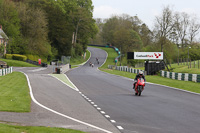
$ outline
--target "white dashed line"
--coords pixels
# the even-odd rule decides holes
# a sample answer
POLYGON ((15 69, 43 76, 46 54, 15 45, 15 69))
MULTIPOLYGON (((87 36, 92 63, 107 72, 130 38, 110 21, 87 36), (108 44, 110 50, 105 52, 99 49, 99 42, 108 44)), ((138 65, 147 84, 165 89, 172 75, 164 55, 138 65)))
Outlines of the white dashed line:
POLYGON ((32 88, 30 82, 29 77, 28 79, 28 75, 23 72, 26 77, 28 84, 28 85, 30 92, 31 99, 32 99, 34 103, 35 103, 41 107, 54 113, 61 116, 74 121, 85 125, 91 127, 102 131, 108 133, 113 133, 109 131, 104 129, 90 124, 79 120, 69 116, 63 114, 58 112, 43 105, 38 102, 35 98, 33 94, 32 88))
POLYGON ((97 105, 93 105, 96 107, 97 107, 97 105))
POLYGON ((110 116, 109 115, 105 115, 106 118, 110 118, 110 116))
POLYGON ((101 110, 101 108, 97 108, 97 110, 101 110))
POLYGON ((88 100, 90 102, 93 100, 88 100))
POLYGON ((117 126, 118 129, 123 130, 123 127, 119 126, 117 126))
POLYGON ((94 104, 94 102, 91 102, 91 104, 94 104))
POLYGON ((110 120, 112 123, 116 123, 116 121, 114 120, 110 120))
POLYGON ((99 111, 103 114, 105 114, 105 112, 103 111, 99 111))

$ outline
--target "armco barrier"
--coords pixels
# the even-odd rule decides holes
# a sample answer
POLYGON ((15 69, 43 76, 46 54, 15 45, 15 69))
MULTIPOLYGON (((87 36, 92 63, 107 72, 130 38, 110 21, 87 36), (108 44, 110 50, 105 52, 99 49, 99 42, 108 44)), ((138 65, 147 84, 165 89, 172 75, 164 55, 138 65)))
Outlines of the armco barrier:
POLYGON ((200 84, 200 75, 198 74, 194 74, 182 73, 168 72, 164 71, 160 71, 160 75, 163 77, 174 79, 178 80, 187 81, 199 82, 200 84))
POLYGON ((0 69, 0 76, 3 76, 13 72, 13 68, 11 67, 7 68, 0 69))
POLYGON ((143 70, 136 69, 132 68, 130 68, 127 66, 120 66, 108 65, 109 70, 110 69, 114 69, 113 68, 116 70, 128 72, 132 73, 136 73, 137 75, 141 70, 144 74, 147 73, 143 70))

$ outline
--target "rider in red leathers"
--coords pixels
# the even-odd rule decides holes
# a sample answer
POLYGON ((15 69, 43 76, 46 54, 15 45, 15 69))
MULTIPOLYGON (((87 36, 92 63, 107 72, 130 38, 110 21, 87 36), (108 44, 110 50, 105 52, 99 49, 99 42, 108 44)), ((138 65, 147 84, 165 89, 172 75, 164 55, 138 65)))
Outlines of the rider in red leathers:
POLYGON ((133 89, 135 89, 135 93, 137 96, 137 91, 135 87, 135 86, 137 82, 138 78, 143 78, 146 83, 146 81, 145 77, 142 71, 140 71, 139 74, 137 74, 134 80, 133 89))

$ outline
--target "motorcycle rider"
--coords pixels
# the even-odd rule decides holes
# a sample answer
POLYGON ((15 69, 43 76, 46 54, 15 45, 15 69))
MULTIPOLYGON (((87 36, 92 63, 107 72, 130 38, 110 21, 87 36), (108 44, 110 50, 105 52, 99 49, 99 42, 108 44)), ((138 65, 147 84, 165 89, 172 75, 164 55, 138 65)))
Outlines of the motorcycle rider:
MULTIPOLYGON (((144 77, 143 71, 140 71, 136 76, 134 80, 134 84, 133 89, 135 89, 135 92, 137 92, 135 86, 137 82, 138 78, 143 78, 144 80, 144 82, 146 82, 145 75, 144 77)), ((136 94, 137 96, 137 93, 136 94)))

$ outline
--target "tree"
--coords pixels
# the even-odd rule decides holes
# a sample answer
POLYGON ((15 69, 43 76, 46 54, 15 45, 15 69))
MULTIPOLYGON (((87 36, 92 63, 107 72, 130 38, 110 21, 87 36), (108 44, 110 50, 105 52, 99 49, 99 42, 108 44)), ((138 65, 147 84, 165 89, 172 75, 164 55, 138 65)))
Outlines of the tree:
POLYGON ((18 16, 18 12, 17 12, 15 4, 11 1, 7 0, 0 0, 0 23, 3 27, 3 29, 6 34, 9 38, 9 42, 7 48, 8 53, 23 53, 23 46, 20 45, 20 44, 22 40, 20 34, 20 20, 18 16))
POLYGON ((183 12, 184 13, 176 13, 175 18, 175 24, 174 28, 176 29, 178 38, 179 38, 180 42, 180 44, 183 46, 181 47, 185 47, 183 45, 187 43, 185 43, 188 29, 189 25, 189 15, 183 12))
POLYGON ((18 7, 19 17, 21 21, 20 23, 22 28, 21 27, 21 32, 24 39, 23 44, 23 45, 27 46, 25 47, 26 51, 26 54, 39 55, 43 57, 49 57, 47 56, 51 55, 51 47, 48 38, 48 22, 46 16, 46 15, 42 9, 31 7, 29 5, 22 3, 18 3, 18 7))
POLYGON ((189 31, 188 35, 189 33, 189 38, 190 44, 192 44, 196 35, 198 35, 200 27, 199 21, 198 23, 196 16, 195 18, 194 16, 191 20, 190 24, 189 25, 189 31))
POLYGON ((173 11, 169 8, 171 7, 167 6, 163 8, 162 13, 161 15, 156 17, 155 24, 155 29, 156 35, 158 39, 160 44, 161 44, 161 51, 163 51, 163 48, 166 43, 167 40, 170 35, 170 33, 174 27, 175 23, 174 25, 174 18, 173 11))

